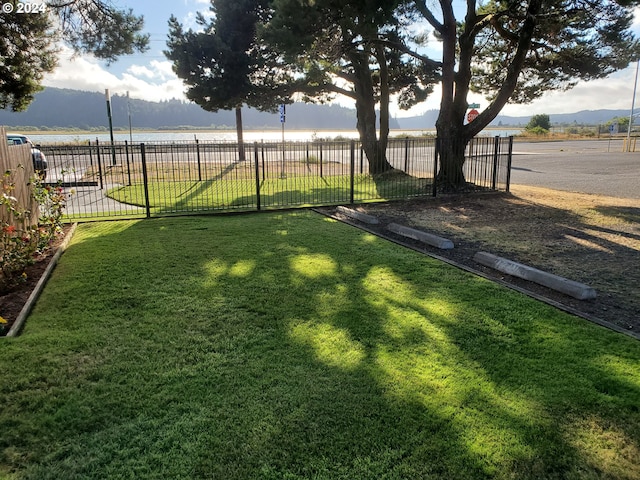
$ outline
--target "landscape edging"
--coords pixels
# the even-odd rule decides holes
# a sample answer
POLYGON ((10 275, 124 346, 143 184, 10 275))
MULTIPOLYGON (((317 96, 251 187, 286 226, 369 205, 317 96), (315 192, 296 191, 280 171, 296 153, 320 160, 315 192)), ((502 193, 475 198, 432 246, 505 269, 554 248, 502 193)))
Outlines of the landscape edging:
POLYGON ((47 282, 60 257, 69 244, 77 226, 77 223, 74 223, 66 235, 63 241, 58 247, 55 253, 34 289, 30 295, 15 321, 6 336, 7 337, 17 337, 30 312, 47 282))

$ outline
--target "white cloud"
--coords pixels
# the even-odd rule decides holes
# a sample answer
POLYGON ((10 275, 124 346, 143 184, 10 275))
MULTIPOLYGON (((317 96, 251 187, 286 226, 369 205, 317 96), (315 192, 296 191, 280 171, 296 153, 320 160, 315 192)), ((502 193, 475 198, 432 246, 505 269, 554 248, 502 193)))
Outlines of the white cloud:
POLYGON ((151 79, 155 77, 155 74, 152 70, 145 66, 137 65, 133 65, 126 70, 132 75, 138 77, 145 77, 151 79))
POLYGON ((171 79, 178 79, 172 69, 172 63, 169 61, 161 61, 153 60, 149 63, 156 73, 162 80, 171 79))
POLYGON ((71 56, 69 51, 65 51, 60 60, 60 65, 55 71, 44 78, 43 85, 52 87, 101 92, 109 88, 112 94, 124 94, 129 91, 131 97, 151 101, 158 101, 176 98, 183 99, 185 89, 182 82, 172 71, 170 62, 153 60, 146 65, 131 65, 122 74, 115 74, 104 67, 94 58, 90 56, 71 56))
POLYGON ((571 113, 583 110, 618 109, 629 110, 631 107, 636 68, 635 64, 607 78, 579 83, 576 87, 565 92, 550 92, 543 95, 543 97, 528 105, 507 105, 503 110, 503 114, 513 116, 520 116, 544 113, 548 114, 571 113))

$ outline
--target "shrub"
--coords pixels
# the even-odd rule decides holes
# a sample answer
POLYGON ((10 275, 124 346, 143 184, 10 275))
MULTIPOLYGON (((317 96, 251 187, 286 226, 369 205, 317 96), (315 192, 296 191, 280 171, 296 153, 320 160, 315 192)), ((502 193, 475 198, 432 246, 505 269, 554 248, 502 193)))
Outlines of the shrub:
POLYGON ((551 128, 551 124, 549 115, 545 114, 541 114, 537 115, 533 115, 525 129, 529 131, 532 131, 540 128, 548 132, 551 128))
POLYGON ((38 204, 40 212, 37 224, 33 224, 32 217, 37 213, 19 206, 17 199, 12 195, 16 189, 14 178, 14 172, 8 171, 3 174, 2 185, 2 192, 0 196, 0 208, 4 208, 7 214, 0 224, 0 294, 9 291, 27 278, 25 268, 34 262, 36 258, 44 253, 54 239, 62 230, 62 224, 61 220, 66 201, 63 189, 59 186, 55 187, 44 185, 39 177, 35 176, 31 179, 31 194, 38 204))
POLYGON ((539 136, 549 135, 549 130, 546 129, 540 126, 536 126, 536 127, 526 129, 526 133, 529 134, 539 136))

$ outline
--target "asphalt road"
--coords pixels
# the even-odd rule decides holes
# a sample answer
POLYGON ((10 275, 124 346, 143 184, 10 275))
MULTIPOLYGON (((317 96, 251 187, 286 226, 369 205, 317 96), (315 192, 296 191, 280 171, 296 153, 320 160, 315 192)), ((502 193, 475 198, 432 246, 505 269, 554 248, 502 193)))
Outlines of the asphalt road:
POLYGON ((635 152, 623 152, 623 140, 613 140, 602 139, 594 140, 539 142, 514 142, 511 184, 537 186, 566 191, 605 195, 623 198, 640 199, 640 141, 635 152))

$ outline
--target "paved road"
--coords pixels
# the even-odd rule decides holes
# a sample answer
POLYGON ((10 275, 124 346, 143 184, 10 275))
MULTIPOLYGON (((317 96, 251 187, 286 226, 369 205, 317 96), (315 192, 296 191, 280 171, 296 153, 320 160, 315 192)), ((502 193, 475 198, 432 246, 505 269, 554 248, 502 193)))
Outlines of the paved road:
POLYGON ((623 140, 583 140, 581 141, 533 142, 515 142, 514 149, 511 183, 516 184, 545 187, 559 190, 606 195, 623 198, 640 199, 640 143, 636 152, 623 153, 623 140))

